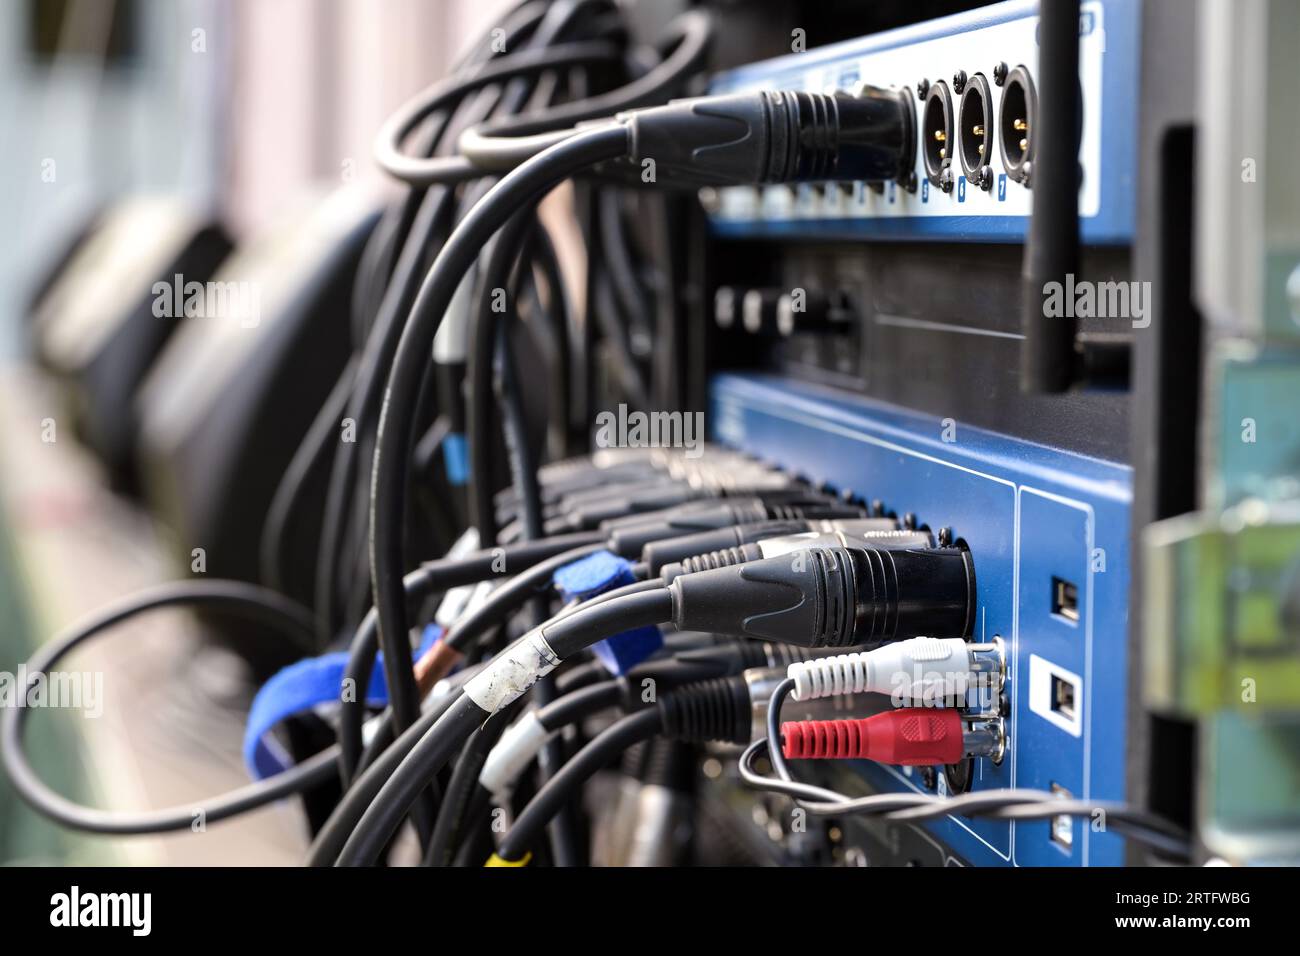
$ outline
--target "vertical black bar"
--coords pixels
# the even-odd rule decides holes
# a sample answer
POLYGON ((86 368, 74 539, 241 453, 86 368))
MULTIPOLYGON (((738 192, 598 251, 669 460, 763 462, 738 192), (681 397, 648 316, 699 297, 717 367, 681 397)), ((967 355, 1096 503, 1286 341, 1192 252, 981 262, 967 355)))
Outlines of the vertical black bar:
POLYGON ((1033 204, 1023 270, 1021 385, 1027 393, 1055 393, 1067 390, 1075 378, 1075 322, 1073 318, 1044 316, 1044 286, 1049 282, 1065 283, 1067 275, 1077 275, 1079 255, 1078 190, 1079 73, 1078 0, 1041 0, 1039 26, 1038 104, 1028 132, 1032 153, 1031 181, 1033 204))

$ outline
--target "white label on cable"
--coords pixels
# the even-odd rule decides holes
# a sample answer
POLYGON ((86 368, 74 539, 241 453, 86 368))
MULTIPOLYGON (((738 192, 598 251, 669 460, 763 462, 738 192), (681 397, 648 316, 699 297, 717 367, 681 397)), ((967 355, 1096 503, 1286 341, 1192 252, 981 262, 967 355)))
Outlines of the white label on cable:
POLYGON ((491 715, 520 697, 539 679, 555 668, 561 662, 540 632, 530 632, 489 662, 480 673, 466 683, 464 693, 479 707, 491 715))

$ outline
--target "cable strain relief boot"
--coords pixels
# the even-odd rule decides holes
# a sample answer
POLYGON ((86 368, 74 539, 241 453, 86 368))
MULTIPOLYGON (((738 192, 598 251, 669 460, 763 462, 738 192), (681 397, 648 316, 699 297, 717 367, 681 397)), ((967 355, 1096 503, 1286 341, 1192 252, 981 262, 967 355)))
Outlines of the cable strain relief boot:
MULTIPOLYGON (((964 697, 965 690, 976 677, 970 650, 963 638, 916 637, 908 640, 891 642, 871 650, 802 660, 789 664, 786 675, 795 681, 794 700, 805 701, 850 694, 874 693, 890 695, 893 699, 935 706, 937 702, 964 697)), ((990 645, 992 655, 998 652, 990 645)))
POLYGON ((965 754, 961 714, 955 709, 925 708, 905 708, 885 712, 859 720, 821 720, 786 722, 781 725, 782 751, 786 759, 865 759, 892 765, 944 765, 959 762, 965 754))
POLYGON ((769 518, 775 520, 799 520, 801 516, 798 508, 784 505, 769 505, 767 509, 769 518))
POLYGON ((833 505, 811 504, 806 505, 768 504, 767 509, 767 518, 774 520, 844 520, 870 517, 864 509, 848 505, 833 505))
POLYGON ((748 687, 742 677, 736 676, 702 681, 685 686, 663 697, 660 706, 664 735, 674 739, 697 743, 712 741, 736 743, 747 743, 750 735, 751 719, 748 687))
POLYGON ((976 603, 975 576, 969 552, 960 548, 891 550, 868 547, 817 546, 743 564, 679 575, 668 586, 673 598, 673 622, 679 629, 709 631, 811 647, 843 647, 896 640, 919 635, 965 636, 972 628, 976 603))
POLYGON ((914 137, 910 100, 901 91, 874 90, 867 96, 767 90, 687 99, 618 115, 629 131, 630 158, 639 166, 653 160, 657 179, 685 184, 710 185, 781 183, 827 180, 884 180, 898 177, 906 168, 914 137))
POLYGON ((855 585, 852 558, 847 548, 812 548, 780 556, 678 576, 669 586, 673 601, 673 623, 680 629, 732 634, 756 639, 797 644, 808 647, 847 646, 854 642, 855 585))
POLYGON ((675 563, 667 565, 660 569, 660 576, 669 584, 682 574, 689 574, 738 565, 760 559, 764 556, 759 546, 755 544, 747 544, 715 550, 692 556, 675 563))
POLYGON ((678 536, 647 542, 639 552, 640 559, 647 564, 650 577, 659 577, 662 568, 696 555, 761 540, 766 537, 784 534, 793 534, 809 530, 807 521, 795 520, 764 521, 682 533, 678 536))

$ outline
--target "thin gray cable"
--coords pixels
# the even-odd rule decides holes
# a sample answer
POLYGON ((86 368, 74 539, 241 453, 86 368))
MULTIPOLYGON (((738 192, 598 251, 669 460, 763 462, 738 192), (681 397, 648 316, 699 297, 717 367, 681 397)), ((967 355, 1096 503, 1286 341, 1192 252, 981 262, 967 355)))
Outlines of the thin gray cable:
POLYGON ((763 752, 769 750, 769 740, 765 737, 751 744, 740 757, 739 768, 743 782, 752 788, 789 795, 806 811, 816 816, 872 815, 891 823, 917 823, 952 815, 993 817, 998 819, 1039 820, 1062 816, 1093 817, 1100 811, 1110 828, 1174 857, 1187 858, 1190 854, 1189 836, 1170 822, 1126 804, 1063 799, 1049 792, 1022 788, 1003 788, 945 797, 926 794, 890 793, 853 798, 813 785, 763 776, 753 769, 753 762, 763 752))

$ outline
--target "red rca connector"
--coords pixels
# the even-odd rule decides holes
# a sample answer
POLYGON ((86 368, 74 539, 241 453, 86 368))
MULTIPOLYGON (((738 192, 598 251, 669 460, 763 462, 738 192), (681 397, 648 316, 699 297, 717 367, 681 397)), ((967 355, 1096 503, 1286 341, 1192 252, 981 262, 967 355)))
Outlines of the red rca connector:
POLYGON ((958 710, 945 708, 901 708, 861 719, 787 722, 781 726, 783 755, 788 759, 865 759, 893 765, 940 765, 956 763, 969 756, 1001 756, 1002 732, 983 718, 970 727, 958 710))

